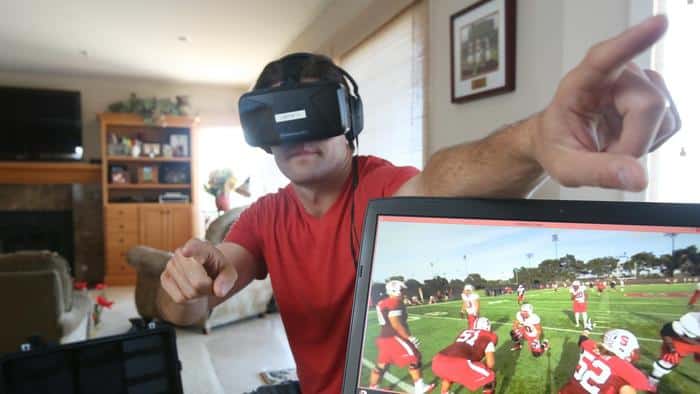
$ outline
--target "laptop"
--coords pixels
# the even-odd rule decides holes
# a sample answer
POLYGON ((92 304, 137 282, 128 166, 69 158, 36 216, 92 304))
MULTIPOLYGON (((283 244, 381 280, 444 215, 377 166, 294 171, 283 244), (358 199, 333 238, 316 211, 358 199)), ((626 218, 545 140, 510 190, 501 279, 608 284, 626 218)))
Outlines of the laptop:
POLYGON ((661 354, 661 330, 691 331, 700 318, 699 307, 691 304, 700 274, 700 205, 680 204, 421 198, 397 198, 371 201, 365 218, 342 393, 407 393, 422 392, 479 393, 601 393, 622 382, 642 392, 656 385, 658 392, 700 393, 699 348, 690 345, 671 369, 659 373, 655 382, 647 380, 661 354))

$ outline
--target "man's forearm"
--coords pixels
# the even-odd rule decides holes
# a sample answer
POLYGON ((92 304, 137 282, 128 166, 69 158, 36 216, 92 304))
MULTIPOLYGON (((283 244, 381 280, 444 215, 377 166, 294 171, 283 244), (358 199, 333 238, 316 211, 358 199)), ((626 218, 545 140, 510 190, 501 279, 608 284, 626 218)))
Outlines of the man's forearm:
POLYGON ((418 194, 426 196, 483 197, 494 197, 511 198, 527 196, 543 179, 544 175, 541 167, 533 157, 533 145, 532 138, 538 125, 539 113, 527 119, 506 127, 481 140, 463 144, 440 150, 431 157, 419 177, 418 194))

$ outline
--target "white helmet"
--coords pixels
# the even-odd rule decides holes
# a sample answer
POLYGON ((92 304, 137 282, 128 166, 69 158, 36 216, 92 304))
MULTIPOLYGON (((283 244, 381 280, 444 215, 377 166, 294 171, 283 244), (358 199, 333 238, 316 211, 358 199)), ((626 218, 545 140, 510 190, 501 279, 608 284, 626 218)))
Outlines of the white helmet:
POLYGON ((405 284, 401 281, 397 280, 392 280, 388 282, 387 282, 385 286, 387 294, 390 296, 400 296, 401 294, 402 289, 406 289, 407 288, 405 284))
POLYGON ((577 287, 581 286, 581 282, 578 280, 574 280, 572 284, 572 286, 577 287))
POLYGON ((473 291, 474 289, 473 285, 469 284, 466 284, 464 287, 464 291, 473 291))
POLYGON ((491 329, 491 324, 489 320, 487 318, 483 317, 479 317, 476 321, 474 325, 474 329, 477 330, 481 330, 490 331, 491 329))
POLYGON ((700 283, 699 281, 696 285, 696 290, 700 291, 700 283))
POLYGON ((604 348, 619 357, 627 361, 634 361, 638 358, 639 344, 635 335, 628 330, 620 329, 612 329, 604 333, 602 344, 604 348))
POLYGON ((521 305, 520 310, 522 312, 527 312, 528 314, 532 314, 534 310, 534 307, 530 304, 526 303, 526 304, 521 305))
POLYGON ((700 312, 690 312, 683 315, 679 320, 672 323, 672 327, 675 332, 679 335, 687 337, 693 339, 700 338, 700 312))

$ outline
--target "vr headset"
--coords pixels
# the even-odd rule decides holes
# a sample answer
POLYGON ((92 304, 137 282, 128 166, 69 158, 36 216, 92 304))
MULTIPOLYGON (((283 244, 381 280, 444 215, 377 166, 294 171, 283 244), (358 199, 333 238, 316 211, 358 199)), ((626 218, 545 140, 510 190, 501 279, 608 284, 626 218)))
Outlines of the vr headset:
POLYGON ((363 119, 362 104, 357 85, 350 75, 338 66, 333 65, 347 81, 340 82, 323 80, 305 83, 301 83, 301 72, 304 65, 313 55, 306 53, 295 53, 278 60, 283 67, 283 80, 280 86, 252 91, 243 95, 239 101, 239 112, 245 139, 249 145, 262 148, 269 152, 271 146, 326 139, 344 134, 349 141, 355 140, 363 128, 363 119), (353 92, 349 92, 348 80, 351 84, 353 92))

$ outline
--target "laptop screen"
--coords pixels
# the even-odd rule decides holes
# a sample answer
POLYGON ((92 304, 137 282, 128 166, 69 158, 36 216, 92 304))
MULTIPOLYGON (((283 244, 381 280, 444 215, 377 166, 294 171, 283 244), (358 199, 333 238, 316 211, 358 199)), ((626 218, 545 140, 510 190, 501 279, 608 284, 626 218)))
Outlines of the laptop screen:
POLYGON ((380 215, 377 219, 357 389, 361 393, 397 392, 468 393, 472 392, 521 393, 617 393, 625 385, 642 392, 658 387, 658 392, 700 393, 700 338, 691 339, 700 315, 692 304, 699 295, 700 255, 700 228, 413 217, 380 215), (676 349, 661 349, 664 335, 676 349))

